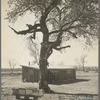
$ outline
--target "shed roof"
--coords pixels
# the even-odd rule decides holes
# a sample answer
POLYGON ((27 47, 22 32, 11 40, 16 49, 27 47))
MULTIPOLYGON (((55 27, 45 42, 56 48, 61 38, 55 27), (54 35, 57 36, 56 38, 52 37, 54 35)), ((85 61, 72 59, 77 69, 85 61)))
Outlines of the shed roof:
MULTIPOLYGON (((72 66, 58 66, 56 67, 48 67, 48 69, 76 69, 72 66)), ((38 69, 39 71, 39 66, 36 65, 32 66, 20 65, 21 67, 25 67, 29 68, 38 69)))
POLYGON ((39 67, 35 66, 33 68, 33 66, 21 65, 19 66, 28 68, 37 69, 39 70, 39 67))

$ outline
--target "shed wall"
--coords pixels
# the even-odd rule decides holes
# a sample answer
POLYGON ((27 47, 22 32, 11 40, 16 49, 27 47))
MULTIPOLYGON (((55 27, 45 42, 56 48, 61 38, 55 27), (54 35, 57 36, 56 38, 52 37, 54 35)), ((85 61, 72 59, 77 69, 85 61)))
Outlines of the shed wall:
MULTIPOLYGON (((75 80, 76 78, 76 73, 75 69, 48 69, 48 81, 52 83, 53 82, 57 82, 65 80, 67 81, 68 80, 75 80)), ((38 82, 41 76, 40 77, 40 73, 39 69, 38 69, 27 67, 22 66, 22 78, 23 82, 38 82)))
POLYGON ((26 67, 22 67, 22 78, 23 82, 38 82, 40 77, 39 78, 40 73, 39 75, 39 70, 31 68, 26 67))

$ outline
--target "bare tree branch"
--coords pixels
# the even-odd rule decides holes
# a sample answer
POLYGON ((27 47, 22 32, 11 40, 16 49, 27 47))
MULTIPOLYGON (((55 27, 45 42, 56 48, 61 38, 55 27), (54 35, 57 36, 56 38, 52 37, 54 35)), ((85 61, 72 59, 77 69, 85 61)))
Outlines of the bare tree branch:
POLYGON ((57 12, 58 10, 59 18, 59 24, 61 20, 61 9, 60 11, 59 7, 56 6, 57 12))
POLYGON ((13 28, 9 26, 16 34, 25 35, 28 33, 33 33, 34 32, 40 31, 42 30, 36 28, 41 26, 39 25, 41 24, 35 24, 34 26, 30 25, 27 24, 28 28, 27 30, 19 31, 17 31, 13 28))
POLYGON ((70 31, 67 31, 71 34, 73 34, 71 35, 75 38, 77 38, 76 33, 74 33, 70 31))
MULTIPOLYGON (((29 30, 17 31, 13 28, 9 26, 13 31, 17 34, 25 35, 30 32, 29 30)), ((32 32, 31 31, 31 33, 32 33, 32 32)))
POLYGON ((52 0, 52 3, 50 5, 45 11, 42 16, 45 18, 42 18, 46 20, 47 17, 51 10, 55 7, 56 7, 57 3, 57 0, 52 0))
POLYGON ((74 38, 78 38, 76 37, 76 34, 68 30, 72 29, 72 28, 77 28, 77 27, 86 27, 86 26, 83 26, 79 24, 75 26, 72 26, 63 30, 57 30, 52 32, 52 33, 49 34, 53 34, 57 32, 59 32, 57 39, 54 43, 52 43, 52 46, 53 48, 56 48, 57 46, 60 46, 61 43, 62 41, 61 41, 61 36, 62 36, 63 32, 69 32, 71 35, 73 35, 74 38), (53 33, 54 32, 54 33, 53 33))
POLYGON ((58 48, 57 47, 53 49, 58 50, 59 50, 71 47, 69 44, 68 46, 66 46, 58 48))
MULTIPOLYGON (((84 5, 82 10, 78 16, 73 20, 69 22, 64 24, 62 27, 62 28, 65 27, 65 26, 70 24, 70 26, 75 22, 81 17, 83 12, 85 8, 85 5, 84 5)), ((63 18, 63 22, 67 16, 67 15, 63 18)))
POLYGON ((64 29, 56 30, 49 33, 49 35, 60 32, 60 31, 65 32, 67 32, 71 29, 81 27, 87 27, 84 25, 78 24, 78 25, 67 27, 69 28, 64 29))
POLYGON ((55 21, 58 25, 58 23, 57 20, 54 18, 50 18, 45 21, 47 22, 51 20, 55 21))
POLYGON ((52 32, 52 33, 49 34, 53 34, 57 32, 59 32, 57 39, 54 43, 52 43, 52 46, 53 48, 56 48, 57 46, 60 46, 60 45, 62 41, 61 41, 61 36, 62 36, 63 32, 68 32, 73 35, 73 37, 77 38, 76 35, 70 31, 69 30, 73 28, 77 28, 77 27, 85 27, 85 26, 82 26, 79 24, 75 26, 71 26, 71 27, 69 27, 63 30, 57 30, 52 32), (55 32, 53 33, 53 32, 55 32))
MULTIPOLYGON (((49 31, 46 24, 46 19, 51 10, 52 10, 53 8, 56 7, 57 4, 57 0, 52 0, 51 4, 48 6, 48 8, 46 8, 45 12, 42 15, 40 20, 40 23, 41 23, 41 29, 43 34, 45 34, 46 38, 48 38, 48 35, 47 34, 49 33, 49 31), (47 35, 47 36, 46 35, 47 35)), ((42 39, 45 41, 45 38, 42 39)), ((48 39, 46 39, 47 41, 48 39)))

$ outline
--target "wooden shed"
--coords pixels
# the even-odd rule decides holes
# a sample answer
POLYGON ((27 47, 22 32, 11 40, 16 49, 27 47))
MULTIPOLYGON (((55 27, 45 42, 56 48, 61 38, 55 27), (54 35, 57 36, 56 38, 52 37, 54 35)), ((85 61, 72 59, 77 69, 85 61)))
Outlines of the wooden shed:
MULTIPOLYGON (((74 68, 48 68, 48 82, 51 83, 59 82, 64 81, 75 80, 76 78, 76 72, 74 68)), ((22 67, 22 78, 23 82, 38 82, 41 76, 40 75, 40 71, 38 67, 36 68, 37 67, 32 67, 21 65, 22 67)))
POLYGON ((25 82, 33 82, 31 83, 35 82, 38 82, 40 78, 40 75, 39 68, 32 67, 20 65, 22 66, 22 81, 25 82))
POLYGON ((51 69, 47 69, 49 70, 48 73, 48 82, 51 83, 59 82, 64 81, 75 80, 76 78, 76 72, 74 68, 49 68, 51 69))

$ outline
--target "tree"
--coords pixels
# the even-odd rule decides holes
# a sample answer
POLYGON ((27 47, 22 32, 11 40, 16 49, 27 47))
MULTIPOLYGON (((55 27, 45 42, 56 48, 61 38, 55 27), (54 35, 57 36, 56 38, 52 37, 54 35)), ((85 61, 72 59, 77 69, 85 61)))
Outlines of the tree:
POLYGON ((63 62, 62 61, 57 64, 60 66, 65 66, 63 62))
MULTIPOLYGON (((31 39, 31 37, 29 37, 27 38, 28 42, 28 46, 29 52, 32 57, 34 57, 34 61, 33 62, 34 64, 38 64, 39 66, 39 45, 38 47, 39 40, 38 43, 33 42, 31 39)), ((38 40, 38 39, 37 38, 37 40, 38 40)))
POLYGON ((15 59, 11 60, 9 60, 9 64, 11 71, 12 75, 13 74, 15 66, 16 66, 17 62, 16 63, 15 59))
POLYGON ((39 86, 39 88, 44 90, 46 92, 50 92, 50 89, 48 85, 48 72, 47 67, 49 63, 48 64, 48 59, 53 52, 53 49, 57 50, 61 50, 70 47, 70 45, 65 46, 66 41, 68 41, 71 37, 76 39, 81 36, 83 36, 89 43, 93 42, 90 40, 98 36, 97 32, 98 24, 97 26, 98 16, 98 0, 9 0, 8 5, 9 3, 9 9, 7 15, 8 15, 7 20, 8 18, 10 22, 14 22, 16 21, 18 17, 23 15, 28 11, 33 12, 35 15, 38 21, 33 25, 27 24, 28 29, 20 31, 17 31, 13 28, 9 26, 16 34, 21 35, 31 34, 31 39, 35 39, 37 33, 38 35, 40 31, 43 35, 43 40, 41 44, 40 56, 39 61, 39 65, 41 74, 41 78, 39 86))
POLYGON ((80 67, 81 67, 84 72, 85 72, 85 68, 86 60, 87 55, 82 55, 79 59, 75 59, 80 67))

